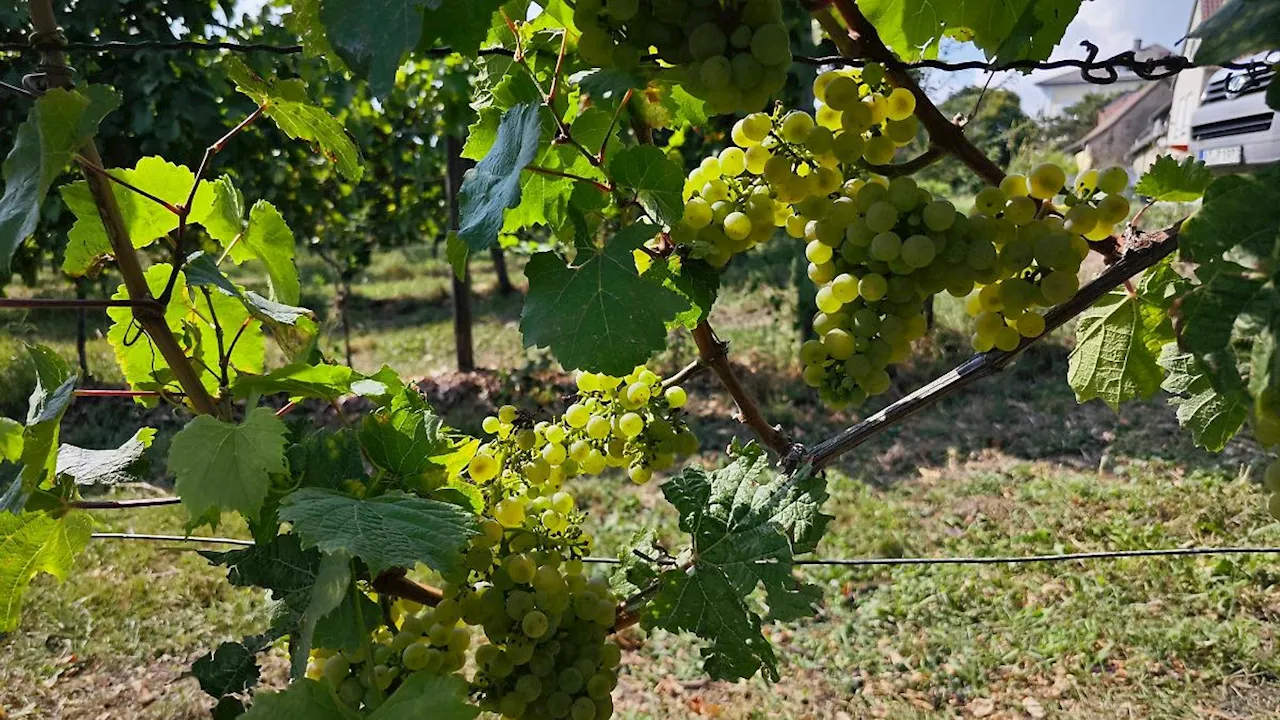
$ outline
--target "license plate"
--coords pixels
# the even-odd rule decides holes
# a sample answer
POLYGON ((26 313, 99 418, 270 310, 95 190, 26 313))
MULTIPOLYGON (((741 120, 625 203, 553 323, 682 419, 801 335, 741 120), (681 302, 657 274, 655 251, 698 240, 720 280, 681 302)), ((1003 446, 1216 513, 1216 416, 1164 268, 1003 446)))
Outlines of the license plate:
POLYGON ((1232 147, 1227 147, 1202 150, 1199 155, 1199 159, 1203 161, 1206 165, 1235 165, 1242 164, 1243 160, 1242 146, 1234 146, 1232 147))

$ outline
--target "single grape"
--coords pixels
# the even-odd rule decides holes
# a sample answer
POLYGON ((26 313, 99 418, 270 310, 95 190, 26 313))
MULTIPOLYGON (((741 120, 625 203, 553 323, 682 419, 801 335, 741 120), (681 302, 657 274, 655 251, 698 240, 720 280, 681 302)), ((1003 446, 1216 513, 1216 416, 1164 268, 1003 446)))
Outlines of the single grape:
POLYGON ((669 407, 676 409, 683 407, 687 401, 687 393, 681 386, 673 386, 666 389, 664 393, 664 397, 669 407))
POLYGON ((1097 186, 1100 191, 1111 195, 1122 193, 1128 187, 1129 181, 1129 177, 1127 171, 1120 167, 1113 166, 1107 168, 1100 173, 1098 177, 1097 186))
POLYGON ((859 282, 859 295, 869 301, 874 302, 883 298, 888 290, 888 284, 886 280, 882 275, 875 273, 869 273, 861 278, 859 282))
POLYGON ((639 414, 632 412, 628 412, 619 418, 619 428, 623 434, 629 437, 633 437, 637 436, 643 431, 645 424, 644 420, 639 414))
POLYGON ((1055 197, 1062 189, 1066 181, 1066 175, 1064 170, 1056 164, 1044 163, 1034 168, 1028 178, 1030 196, 1039 199, 1046 200, 1055 197))
POLYGON ((731 239, 737 241, 744 240, 751 235, 752 227, 752 223, 750 218, 744 213, 735 211, 731 213, 725 218, 723 223, 725 234, 731 239))
POLYGON ((808 136, 815 128, 813 117, 803 111, 796 110, 789 113, 784 117, 781 126, 781 135, 788 143, 803 144, 808 136))
POLYGON ((787 30, 782 24, 770 23, 757 28, 751 40, 751 51, 754 57, 764 66, 775 66, 787 64, 791 59, 791 55, 787 30))
MULTIPOLYGON (((904 88, 895 88, 887 99, 887 115, 890 120, 900 121, 912 116, 916 106, 915 96, 908 90, 904 88)), ((864 68, 864 79, 867 73, 864 68)))

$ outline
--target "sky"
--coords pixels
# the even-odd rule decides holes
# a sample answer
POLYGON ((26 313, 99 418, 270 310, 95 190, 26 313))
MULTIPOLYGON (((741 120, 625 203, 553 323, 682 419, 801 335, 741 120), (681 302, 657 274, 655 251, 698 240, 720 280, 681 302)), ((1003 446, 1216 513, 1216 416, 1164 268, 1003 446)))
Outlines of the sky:
MULTIPOLYGON (((1077 16, 1068 28, 1063 40, 1050 59, 1083 58, 1085 53, 1079 42, 1088 39, 1100 48, 1099 57, 1105 57, 1131 49, 1135 39, 1141 38, 1143 45, 1160 44, 1175 52, 1182 51, 1178 44, 1186 32, 1194 0, 1084 0, 1077 16)), ((999 87, 1016 93, 1021 97, 1023 110, 1034 117, 1043 110, 1047 99, 1035 85, 1035 81, 1064 71, 1035 71, 1029 75, 1018 73, 999 73, 992 81, 992 87, 999 87)), ((940 100, 968 85, 981 85, 987 81, 986 73, 972 72, 948 73, 949 78, 931 74, 928 84, 940 100)), ((944 60, 983 60, 982 52, 968 44, 951 43, 943 49, 944 60)))

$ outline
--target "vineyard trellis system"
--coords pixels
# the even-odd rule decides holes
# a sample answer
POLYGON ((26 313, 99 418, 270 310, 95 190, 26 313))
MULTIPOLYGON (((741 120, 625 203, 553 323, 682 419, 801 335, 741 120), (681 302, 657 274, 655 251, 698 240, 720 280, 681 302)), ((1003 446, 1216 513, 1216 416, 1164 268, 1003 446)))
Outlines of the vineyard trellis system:
MULTIPOLYGON (((806 3, 839 56, 793 56, 776 0, 733 0, 711 11, 660 0, 553 0, 536 20, 516 21, 494 0, 466 5, 485 27, 450 26, 451 1, 414 9, 438 37, 372 40, 388 18, 361 17, 357 2, 299 2, 305 45, 194 41, 66 41, 48 0, 30 0, 31 41, 0 44, 0 52, 39 52, 38 71, 0 89, 32 99, 31 114, 6 165, 0 241, 4 261, 35 227, 41 200, 64 165, 75 163, 85 180, 62 190, 77 216, 76 252, 113 260, 124 283, 113 299, 0 299, 0 308, 106 310, 114 320, 110 339, 130 388, 80 391, 65 364, 45 348, 32 350, 39 380, 28 422, 0 425, 0 458, 23 466, 0 504, 0 537, 22 557, 8 582, 0 630, 17 626, 17 599, 36 571, 62 576, 90 538, 239 545, 238 551, 201 553, 239 584, 309 590, 267 634, 228 645, 248 659, 287 635, 293 683, 282 693, 256 693, 246 718, 307 710, 317 717, 391 717, 382 709, 448 705, 461 718, 489 709, 511 717, 609 717, 620 652, 607 635, 635 624, 697 634, 712 678, 779 677, 755 599, 761 590, 772 620, 811 616, 821 593, 792 575, 794 567, 1022 563, 1280 552, 1272 547, 1198 547, 966 558, 810 558, 825 530, 823 468, 877 434, 1005 366, 1072 318, 1081 318, 1069 380, 1082 401, 1099 397, 1113 405, 1166 388, 1180 398, 1179 418, 1205 448, 1220 449, 1248 420, 1263 446, 1280 442, 1280 228, 1265 212, 1280 200, 1276 173, 1213 179, 1201 164, 1157 162, 1137 186, 1150 199, 1205 200, 1200 214, 1153 233, 1128 224, 1127 174, 1117 169, 1081 173, 1072 187, 1056 165, 1010 177, 929 99, 910 71, 1077 69, 1088 83, 1115 83, 1122 68, 1150 81, 1208 65, 1259 74, 1267 64, 1235 61, 1259 41, 1216 38, 1209 58, 1116 56, 1058 60, 1002 56, 1008 40, 1022 53, 1046 56, 1064 32, 1027 7, 1015 27, 959 27, 993 59, 954 63, 921 56, 918 32, 875 12, 880 0, 806 3), (64 54, 196 51, 322 55, 389 93, 402 58, 472 57, 477 64, 477 119, 465 151, 479 163, 460 188, 461 227, 448 238, 451 265, 494 246, 506 223, 547 227, 561 246, 532 256, 521 330, 527 344, 548 347, 565 368, 579 369, 577 397, 560 418, 545 422, 510 405, 485 421, 486 442, 445 428, 418 392, 389 369, 368 376, 326 361, 316 348, 314 320, 299 302, 292 234, 271 203, 246 204, 228 176, 212 177, 215 156, 250 124, 270 119, 288 135, 314 144, 346 182, 361 180, 360 153, 337 120, 310 102, 300 80, 260 77, 233 57, 227 75, 257 108, 205 150, 195 171, 147 157, 133 169, 106 169, 93 141, 98 123, 120 100, 108 87, 75 88, 64 54), (782 229, 802 242, 818 295, 820 339, 801 348, 805 380, 833 407, 857 404, 887 389, 887 366, 909 354, 924 299, 944 290, 971 298, 977 354, 953 370, 833 436, 806 446, 766 418, 709 321, 721 266, 782 229), (616 559, 597 557, 565 480, 619 466, 638 484, 698 450, 685 418, 683 381, 704 370, 714 373, 759 443, 730 446, 728 465, 712 472, 691 466, 661 486, 692 540, 675 556, 642 537, 616 559), (64 467, 56 429, 71 397, 168 402, 196 413, 169 449, 177 498, 82 499, 78 488, 118 474, 151 443, 144 430, 105 459, 73 447, 64 467), (192 529, 234 510, 247 519, 254 539, 91 532, 90 511, 178 505, 188 509, 192 529), (729 134, 734 144, 687 173, 651 142, 653 123, 747 112, 729 134), (947 156, 987 183, 969 216, 919 188, 906 176, 947 156), (281 419, 308 399, 330 404, 349 393, 367 397, 376 409, 343 429, 293 438, 281 419), (818 111, 757 112, 793 62, 827 68, 815 84, 818 111), (677 326, 690 331, 699 359, 665 380, 643 366, 677 326), (685 49, 654 36, 635 46, 641 20, 675 25, 698 20, 685 49), (232 282, 219 265, 259 262, 269 278, 269 298, 232 282), (481 626, 490 642, 475 651, 472 683, 455 674, 467 661, 471 626, 481 626), (620 565, 613 587, 582 575, 583 562, 620 565), (1076 273, 1087 254, 1100 254, 1108 267, 1082 287, 1076 273), (270 334, 290 363, 267 372, 262 345, 270 334), (923 129, 930 147, 906 162, 892 160, 923 129), (435 588, 407 576, 419 562, 443 579, 435 588), (164 259, 144 270, 140 251, 160 239, 164 259), (407 599, 435 610, 392 610, 387 598, 407 599), (1175 252, 1198 269, 1188 278, 1167 260, 1175 252), (256 405, 271 393, 290 397, 278 411, 256 405)), ((202 687, 238 712, 258 673, 226 683, 218 652, 193 667, 202 687)), ((1265 471, 1269 490, 1280 491, 1280 462, 1265 471)))

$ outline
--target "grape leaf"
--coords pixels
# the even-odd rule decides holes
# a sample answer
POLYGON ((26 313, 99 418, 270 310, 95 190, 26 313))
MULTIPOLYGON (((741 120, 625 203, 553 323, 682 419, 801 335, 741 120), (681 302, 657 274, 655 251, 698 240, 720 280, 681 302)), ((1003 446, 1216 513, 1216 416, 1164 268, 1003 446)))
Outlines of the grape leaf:
POLYGON ((468 265, 467 262, 470 250, 467 244, 459 238, 456 232, 450 231, 447 236, 446 243, 446 258, 453 271, 456 278, 461 281, 466 279, 468 265))
POLYGON ((156 433, 154 428, 142 428, 118 448, 106 450, 85 449, 65 443, 58 449, 56 475, 69 477, 76 485, 87 486, 113 485, 140 480, 139 469, 144 453, 151 445, 156 433))
POLYGON ((254 701, 248 712, 241 716, 242 720, 277 720, 297 718, 308 720, 347 720, 347 715, 338 705, 334 695, 327 686, 309 679, 302 679, 292 683, 282 692, 260 692, 254 694, 254 701))
POLYGON ((1220 452, 1243 425, 1248 413, 1249 396, 1237 379, 1235 391, 1223 393, 1217 391, 1194 355, 1181 351, 1174 342, 1165 346, 1158 362, 1168 372, 1161 388, 1173 396, 1169 402, 1177 408, 1176 413, 1180 426, 1190 430, 1194 443, 1212 452, 1220 452))
POLYGON ((245 206, 243 194, 234 186, 229 177, 224 175, 211 183, 213 194, 213 207, 203 223, 210 236, 221 244, 224 248, 231 247, 230 253, 238 264, 244 258, 236 259, 236 255, 242 255, 246 252, 234 241, 244 229, 245 206))
POLYGON ((21 456, 24 441, 23 437, 24 425, 11 418, 0 416, 0 462, 18 462, 21 456))
POLYGON ((1082 314, 1077 329, 1077 342, 1069 357, 1068 381, 1081 404, 1098 397, 1115 410, 1124 402, 1137 397, 1148 398, 1160 389, 1163 373, 1157 362, 1162 346, 1174 338, 1166 307, 1122 290, 1110 292, 1082 314))
POLYGON ((249 223, 240 243, 264 264, 271 282, 272 300, 289 305, 297 305, 300 293, 297 269, 294 263, 295 238, 279 211, 269 202, 260 199, 250 211, 249 223))
POLYGON ((352 589, 352 572, 350 556, 342 551, 322 556, 316 573, 315 582, 307 606, 303 612, 300 623, 300 631, 293 636, 294 646, 292 650, 291 677, 296 680, 304 674, 318 622, 342 605, 352 589))
POLYGON ((50 574, 60 581, 65 580, 75 557, 87 544, 91 536, 92 520, 86 512, 72 512, 57 518, 47 514, 36 512, 15 514, 0 512, 0 633, 12 632, 18 626, 23 595, 33 576, 42 572, 50 574))
POLYGON ((719 287, 720 273, 704 261, 675 255, 665 260, 651 260, 647 254, 641 252, 634 257, 645 278, 658 283, 682 296, 688 304, 688 308, 679 313, 672 324, 683 325, 691 329, 707 317, 715 301, 719 287))
MULTIPOLYGON (((113 322, 108 330, 107 338, 126 381, 132 388, 152 390, 174 389, 178 387, 167 361, 146 333, 137 325, 130 308, 109 308, 106 313, 113 322)), ((185 340, 187 333, 186 318, 195 312, 183 275, 180 271, 171 300, 165 309, 165 322, 176 337, 185 340)), ((153 296, 158 296, 166 285, 171 272, 171 265, 159 263, 148 268, 143 275, 153 296)), ((129 295, 126 285, 120 284, 112 299, 127 299, 129 295)), ((189 349, 195 344, 188 342, 183 349, 189 349)), ((146 401, 139 397, 138 402, 146 401)))
POLYGON ((479 161, 485 157, 496 142, 498 130, 504 114, 501 108, 491 105, 477 109, 476 119, 468 128, 466 141, 461 154, 462 158, 479 161))
POLYGON ((0 275, 9 273, 11 257, 20 244, 35 231, 43 201, 54 181, 76 152, 95 134, 102 119, 120 104, 121 98, 116 91, 104 85, 89 85, 80 92, 56 88, 41 96, 33 103, 26 119, 17 129, 13 147, 3 163, 5 191, 0 200, 0 275))
MULTIPOLYGON (((69 232, 62 270, 74 276, 82 276, 91 270, 101 258, 111 254, 111 246, 87 182, 82 181, 63 186, 60 190, 63 199, 77 219, 69 232)), ((178 228, 180 220, 179 216, 160 204, 112 181, 111 187, 131 242, 135 248, 144 248, 178 228)), ((144 157, 131 169, 110 169, 112 175, 175 206, 185 204, 195 181, 194 173, 186 166, 172 164, 159 157, 144 157)), ((202 183, 193 200, 188 215, 188 224, 203 224, 213 210, 215 192, 211 184, 202 183)))
POLYGON ((621 150, 609 163, 609 173, 617 185, 635 191, 641 204, 656 220, 669 226, 677 225, 683 214, 682 193, 685 175, 680 166, 671 160, 658 148, 652 145, 637 145, 621 150))
POLYGON ((772 619, 791 620, 812 615, 821 595, 818 587, 796 580, 792 573, 793 553, 812 551, 830 518, 819 511, 827 496, 824 482, 803 467, 792 475, 775 475, 770 458, 755 446, 748 446, 730 465, 709 473, 699 468, 689 468, 662 486, 664 496, 680 514, 680 528, 691 535, 693 546, 688 565, 666 570, 661 576, 662 587, 641 618, 645 626, 692 632, 711 643, 702 651, 706 671, 714 679, 745 679, 760 670, 770 680, 778 680, 777 661, 771 644, 761 633, 762 620, 746 599, 758 586, 763 587, 772 619))
POLYGON ((519 206, 522 173, 536 155, 543 136, 541 105, 530 103, 515 106, 503 115, 494 144, 476 167, 467 172, 459 192, 460 227, 458 234, 472 250, 477 252, 487 250, 497 241, 497 236, 503 224, 505 210, 519 206))
POLYGON ((1208 65, 1221 64, 1238 58, 1252 52, 1280 48, 1280 5, 1270 0, 1230 0, 1204 22, 1189 33, 1189 37, 1200 38, 1201 42, 1196 51, 1196 62, 1208 65))
MULTIPOLYGON (((394 89, 396 72, 406 53, 417 46, 423 31, 423 11, 433 0, 327 0, 321 3, 319 17, 327 31, 327 40, 350 69, 358 76, 367 80, 374 95, 382 99, 394 89)), ((445 0, 454 4, 467 0, 445 0)))
POLYGON ((282 393, 288 393, 291 398, 315 398, 334 399, 350 393, 352 383, 362 377, 348 367, 336 365, 310 365, 303 363, 293 363, 264 375, 242 375, 233 385, 232 390, 237 397, 243 398, 255 393, 264 395, 282 393))
MULTIPOLYGON (((341 123, 327 112, 310 101, 302 81, 297 79, 280 80, 275 78, 262 79, 238 58, 228 54, 222 61, 224 69, 239 91, 267 109, 263 110, 288 137, 309 142, 334 165, 344 177, 354 182, 360 180, 364 172, 363 162, 356 144, 341 123)), ((338 12, 367 4, 395 4, 398 0, 371 0, 367 3, 355 0, 325 4, 321 11, 323 18, 326 8, 333 8, 338 12)), ((381 29, 389 32, 392 27, 399 31, 403 26, 389 25, 381 29)), ((330 40, 337 41, 332 26, 326 21, 330 29, 330 40)), ((380 36, 380 42, 390 39, 380 36)), ((363 15, 365 11, 361 10, 355 14, 363 15)))
POLYGON ((1270 167, 1255 174, 1223 176, 1213 181, 1205 193, 1202 207, 1184 223, 1180 233, 1179 246, 1182 257, 1196 263, 1206 263, 1220 258, 1230 250, 1229 260, 1248 265, 1257 265, 1271 260, 1280 245, 1280 214, 1274 211, 1280 205, 1280 167, 1270 167))
POLYGON ((433 720, 470 720, 478 716, 480 709, 466 702, 467 692, 466 682, 456 675, 443 676, 420 672, 409 675, 403 684, 377 709, 369 716, 369 720, 418 720, 429 717, 433 720))
POLYGON ((195 677, 204 692, 215 698, 221 698, 228 695, 245 692, 257 684, 260 677, 260 669, 256 660, 256 655, 266 649, 277 637, 277 633, 268 633, 247 637, 237 642, 223 642, 211 653, 206 654, 194 661, 191 667, 191 675, 195 677))
MULTIPOLYGON (((289 359, 293 361, 309 356, 317 334, 314 313, 307 309, 270 300, 252 291, 247 291, 229 280, 219 269, 211 257, 200 250, 189 255, 185 266, 186 277, 190 285, 214 287, 224 294, 238 299, 252 316, 263 324, 289 359)), ((252 257, 250 252, 245 259, 252 257)))
POLYGON ((414 390, 406 390, 393 398, 390 405, 366 416, 359 431, 360 442, 370 463, 398 478, 410 479, 427 472, 444 470, 434 458, 448 452, 451 447, 450 439, 445 435, 443 423, 420 398, 414 390))
POLYGON ((655 529, 647 528, 635 532, 632 537, 617 554, 618 564, 610 579, 612 592, 619 597, 629 597, 641 592, 658 581, 659 569, 656 564, 644 558, 659 558, 665 554, 660 548, 659 542, 655 529))
POLYGON ((393 567, 413 567, 418 561, 443 574, 450 574, 460 568, 469 537, 477 533, 474 516, 451 504, 394 492, 371 498, 359 499, 316 488, 302 488, 286 496, 280 511, 281 519, 291 523, 306 547, 316 547, 327 553, 345 551, 365 561, 375 573, 393 567))
POLYGON ((1156 161, 1143 175, 1134 189, 1135 193, 1147 197, 1153 201, 1172 202, 1191 202, 1202 197, 1213 179, 1213 175, 1203 162, 1189 156, 1180 164, 1173 156, 1159 156, 1156 161))
POLYGON ((936 56, 942 39, 947 36, 962 41, 971 41, 984 51, 988 58, 1002 60, 1046 60, 1060 41, 1079 8, 1081 0, 859 0, 857 5, 876 29, 881 39, 904 60, 913 61, 936 56))
POLYGON ((336 432, 324 431, 314 432, 288 448, 287 457, 290 469, 301 487, 316 487, 338 489, 345 480, 365 478, 361 455, 361 450, 354 430, 344 429, 336 432))
POLYGON ((1257 414, 1265 416, 1280 416, 1280 291, 1273 282, 1246 310, 1246 322, 1251 322, 1253 343, 1251 357, 1250 390, 1254 397, 1257 414))
POLYGON ((285 630, 299 620, 308 607, 319 568, 321 553, 314 549, 303 549, 297 535, 283 534, 247 548, 228 551, 200 551, 201 555, 214 564, 227 567, 227 577, 231 585, 241 587, 261 587, 269 590, 274 601, 280 604, 285 616, 279 625, 285 630))
POLYGON ((421 50, 433 49, 441 45, 450 47, 454 52, 467 56, 475 55, 488 31, 494 14, 502 4, 503 0, 427 0, 423 13, 422 32, 418 45, 421 50))
POLYGON ((249 411, 241 425, 228 423, 209 416, 196 417, 174 436, 170 447, 169 468, 176 476, 175 487, 192 518, 200 518, 212 510, 236 510, 251 518, 256 517, 270 488, 270 473, 285 473, 284 453, 286 428, 270 409, 260 407, 249 411))
POLYGON ((576 267, 567 266, 554 252, 537 253, 524 269, 530 285, 520 324, 525 346, 549 347, 565 369, 582 369, 622 376, 666 345, 666 324, 688 307, 679 294, 639 276, 631 253, 656 234, 658 227, 641 222, 630 225, 616 234, 602 251, 586 257, 579 253, 576 267))
POLYGON ((61 418, 72 401, 77 379, 66 362, 52 350, 42 345, 33 345, 26 347, 37 374, 36 386, 30 398, 27 419, 23 429, 20 459, 23 466, 19 483, 23 495, 55 478, 57 462, 57 449, 61 418))

